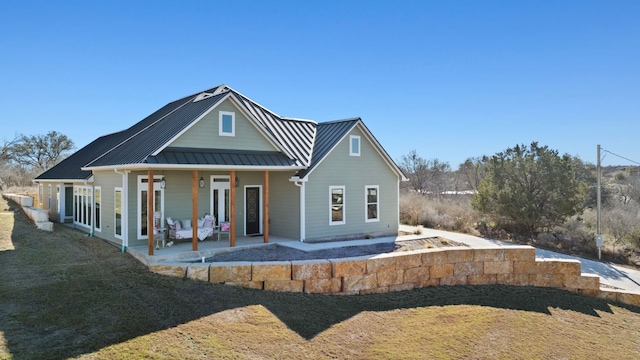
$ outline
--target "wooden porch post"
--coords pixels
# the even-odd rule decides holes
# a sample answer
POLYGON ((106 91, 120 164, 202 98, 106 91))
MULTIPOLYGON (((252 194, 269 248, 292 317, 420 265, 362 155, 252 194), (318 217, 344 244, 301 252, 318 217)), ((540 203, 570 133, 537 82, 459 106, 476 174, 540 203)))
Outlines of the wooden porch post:
POLYGON ((230 213, 230 229, 229 233, 230 247, 235 247, 235 238, 236 218, 235 220, 236 212, 236 196, 235 185, 236 171, 230 171, 230 213))
POLYGON ((263 229, 264 243, 269 243, 269 171, 264 171, 264 189, 263 212, 263 229))
POLYGON ((198 185, 197 170, 192 170, 192 251, 198 251, 198 240, 197 236, 198 226, 197 219, 198 221, 198 185))
POLYGON ((154 179, 153 170, 149 168, 148 173, 147 209, 147 223, 148 245, 148 255, 150 256, 154 255, 154 209, 155 211, 154 203, 154 199, 155 195, 154 190, 154 179))

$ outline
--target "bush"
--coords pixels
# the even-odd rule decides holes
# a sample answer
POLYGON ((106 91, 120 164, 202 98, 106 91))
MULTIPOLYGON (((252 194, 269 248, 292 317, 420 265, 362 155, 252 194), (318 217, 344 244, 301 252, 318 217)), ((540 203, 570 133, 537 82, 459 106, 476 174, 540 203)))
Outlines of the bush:
POLYGON ((400 222, 412 225, 422 225, 426 227, 474 234, 478 234, 476 227, 480 214, 471 207, 470 196, 456 196, 441 198, 433 198, 412 192, 407 193, 401 193, 400 200, 400 222))

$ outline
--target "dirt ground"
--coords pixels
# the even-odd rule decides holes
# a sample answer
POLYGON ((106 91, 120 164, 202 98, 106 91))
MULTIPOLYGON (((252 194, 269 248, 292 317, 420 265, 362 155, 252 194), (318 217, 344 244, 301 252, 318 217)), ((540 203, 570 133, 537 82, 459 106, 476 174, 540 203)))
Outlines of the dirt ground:
POLYGON ((433 248, 459 246, 465 246, 465 245, 451 240, 438 237, 431 237, 429 238, 401 241, 394 243, 383 243, 367 245, 342 247, 312 251, 307 252, 285 246, 274 244, 253 249, 242 249, 234 251, 217 254, 204 260, 208 262, 249 261, 277 261, 298 260, 331 259, 361 256, 395 252, 399 252, 422 249, 433 248))

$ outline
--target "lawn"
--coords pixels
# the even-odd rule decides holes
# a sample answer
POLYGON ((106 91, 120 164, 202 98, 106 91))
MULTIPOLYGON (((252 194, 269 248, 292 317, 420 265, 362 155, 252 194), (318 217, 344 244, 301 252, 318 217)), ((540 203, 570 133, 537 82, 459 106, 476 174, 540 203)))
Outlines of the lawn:
POLYGON ((640 350, 640 309, 555 289, 502 286, 464 286, 425 288, 413 291, 359 296, 340 296, 275 293, 159 276, 150 272, 142 265, 113 245, 58 224, 53 233, 38 231, 17 208, 0 199, 0 359, 176 359, 228 358, 239 359, 359 358, 364 359, 410 358, 535 359, 587 358, 636 359, 640 350))

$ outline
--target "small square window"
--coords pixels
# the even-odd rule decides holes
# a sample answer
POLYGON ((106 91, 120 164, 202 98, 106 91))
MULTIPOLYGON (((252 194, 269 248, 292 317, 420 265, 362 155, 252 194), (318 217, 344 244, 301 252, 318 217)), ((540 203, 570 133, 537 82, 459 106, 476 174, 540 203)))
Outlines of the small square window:
POLYGON ((219 136, 235 136, 235 113, 229 112, 220 111, 219 120, 219 136))
POLYGON ((360 156, 360 136, 352 135, 350 137, 350 156, 360 156))

